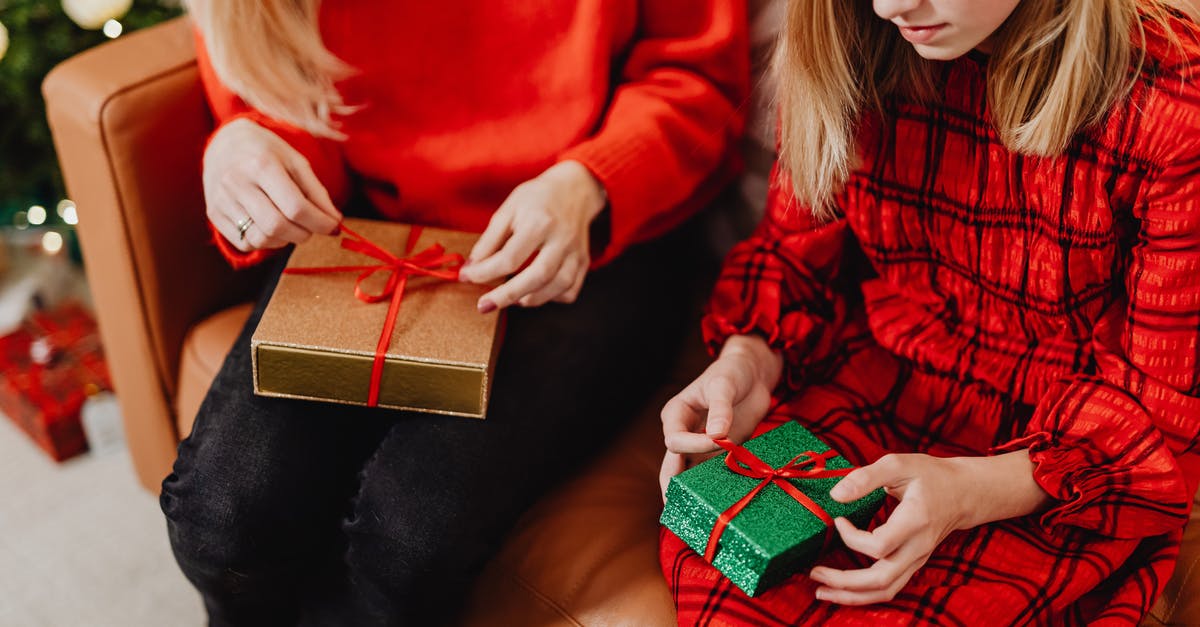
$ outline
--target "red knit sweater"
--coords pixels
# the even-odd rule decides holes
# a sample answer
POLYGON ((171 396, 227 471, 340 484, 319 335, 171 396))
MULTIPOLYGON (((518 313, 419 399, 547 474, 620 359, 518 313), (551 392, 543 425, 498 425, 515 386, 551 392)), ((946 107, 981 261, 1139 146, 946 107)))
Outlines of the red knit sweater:
MULTIPOLYGON (((609 196, 611 229, 604 250, 593 250, 594 263, 604 263, 632 244, 665 233, 703 205, 730 176, 734 144, 744 125, 740 107, 747 95, 749 64, 744 2, 736 0, 581 0, 577 2, 507 3, 467 0, 428 2, 359 1, 323 3, 320 20, 323 39, 332 52, 358 71, 337 85, 347 104, 363 108, 338 120, 347 138, 341 142, 319 139, 248 108, 217 79, 199 40, 200 72, 218 123, 246 116, 274 131, 305 155, 337 204, 347 200, 352 185, 359 185, 383 218, 468 231, 483 231, 494 211, 515 186, 562 160, 579 160, 602 182, 609 196)), ((260 261, 269 251, 241 254, 214 232, 220 249, 235 266, 260 261)))

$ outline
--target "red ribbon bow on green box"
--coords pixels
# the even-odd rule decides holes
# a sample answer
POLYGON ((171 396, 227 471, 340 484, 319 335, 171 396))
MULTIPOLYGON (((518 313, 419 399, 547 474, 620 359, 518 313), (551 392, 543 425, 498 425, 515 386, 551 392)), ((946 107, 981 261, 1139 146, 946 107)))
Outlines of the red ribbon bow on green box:
POLYGON ((756 487, 719 515, 707 542, 704 557, 711 564, 715 558, 720 537, 729 524, 767 485, 774 483, 826 524, 826 542, 834 520, 823 508, 791 483, 788 479, 814 479, 846 476, 853 469, 826 469, 826 461, 837 456, 836 451, 828 450, 823 453, 805 451, 780 468, 773 468, 749 450, 727 439, 714 439, 714 443, 727 451, 725 462, 730 470, 741 475, 762 480, 756 487))

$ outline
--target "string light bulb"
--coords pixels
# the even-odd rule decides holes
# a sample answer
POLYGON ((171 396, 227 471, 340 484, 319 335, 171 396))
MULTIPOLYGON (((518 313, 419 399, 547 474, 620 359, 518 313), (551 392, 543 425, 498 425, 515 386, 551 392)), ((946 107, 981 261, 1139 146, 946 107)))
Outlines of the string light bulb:
MULTIPOLYGON (((125 17, 132 5, 132 0, 62 0, 62 8, 69 18, 82 28, 92 30, 107 28, 107 22, 125 17)), ((117 35, 109 35, 111 38, 117 35)), ((108 35, 108 31, 104 33, 108 35)))
POLYGON ((42 248, 49 254, 56 254, 62 250, 64 242, 62 235, 55 231, 47 231, 42 238, 42 248))
POLYGON ((30 225, 38 226, 44 224, 48 216, 45 208, 39 205, 32 205, 27 212, 27 220, 30 225))
POLYGON ((74 225, 78 224, 77 208, 75 203, 68 199, 62 199, 56 207, 57 213, 64 223, 70 225, 74 225))
POLYGON ((102 31, 108 38, 113 39, 117 38, 122 34, 123 28, 122 24, 118 21, 114 19, 110 19, 103 24, 102 31))
POLYGON ((9 41, 8 33, 7 29, 1 21, 0 23, 0 60, 2 60, 6 53, 9 41))

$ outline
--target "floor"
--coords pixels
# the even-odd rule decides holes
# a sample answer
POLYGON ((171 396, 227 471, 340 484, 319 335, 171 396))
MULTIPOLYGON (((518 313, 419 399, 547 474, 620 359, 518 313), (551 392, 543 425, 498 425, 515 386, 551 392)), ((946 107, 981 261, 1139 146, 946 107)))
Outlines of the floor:
POLYGON ((166 538, 164 523, 155 499, 137 484, 124 448, 100 455, 89 454, 59 465, 49 459, 4 417, 0 415, 0 625, 7 627, 184 627, 204 625, 204 615, 199 598, 175 566, 166 538))

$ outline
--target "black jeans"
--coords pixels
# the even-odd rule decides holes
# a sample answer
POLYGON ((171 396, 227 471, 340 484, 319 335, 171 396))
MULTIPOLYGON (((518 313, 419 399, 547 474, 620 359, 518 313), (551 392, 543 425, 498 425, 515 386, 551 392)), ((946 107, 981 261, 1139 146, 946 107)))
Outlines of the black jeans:
POLYGON ((476 574, 521 513, 558 478, 578 466, 617 434, 663 379, 687 325, 693 285, 682 277, 694 276, 699 256, 686 229, 658 242, 635 247, 613 263, 590 274, 576 304, 510 310, 486 421, 257 396, 252 393, 249 342, 271 290, 267 288, 204 400, 190 436, 181 443, 173 473, 164 481, 161 499, 175 556, 187 578, 200 590, 212 625, 360 624, 424 624, 452 620, 476 574))

